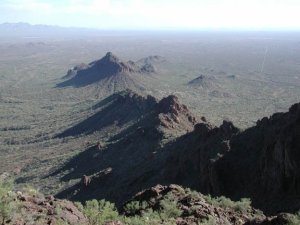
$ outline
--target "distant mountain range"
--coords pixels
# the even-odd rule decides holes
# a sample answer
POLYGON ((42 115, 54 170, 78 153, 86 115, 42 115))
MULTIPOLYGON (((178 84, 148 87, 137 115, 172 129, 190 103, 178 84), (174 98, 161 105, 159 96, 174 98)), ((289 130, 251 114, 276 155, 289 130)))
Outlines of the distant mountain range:
POLYGON ((19 22, 21 23, 4 23, 0 24, 0 38, 9 38, 7 37, 16 38, 24 38, 28 39, 33 38, 51 39, 67 37, 68 38, 74 38, 74 36, 78 37, 95 36, 100 36, 104 34, 113 34, 117 33, 120 34, 121 32, 88 28, 72 27, 66 27, 50 25, 44 25, 42 24, 34 25, 27 23, 19 22))

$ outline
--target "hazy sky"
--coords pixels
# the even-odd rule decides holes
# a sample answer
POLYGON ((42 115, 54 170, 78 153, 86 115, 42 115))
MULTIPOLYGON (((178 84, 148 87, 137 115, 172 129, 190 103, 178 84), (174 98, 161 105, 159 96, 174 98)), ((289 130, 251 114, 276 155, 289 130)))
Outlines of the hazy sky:
POLYGON ((34 24, 45 24, 101 28, 124 29, 182 29, 225 28, 234 29, 238 28, 249 29, 300 29, 300 0, 0 0, 0 23, 5 22, 28 22, 34 24))

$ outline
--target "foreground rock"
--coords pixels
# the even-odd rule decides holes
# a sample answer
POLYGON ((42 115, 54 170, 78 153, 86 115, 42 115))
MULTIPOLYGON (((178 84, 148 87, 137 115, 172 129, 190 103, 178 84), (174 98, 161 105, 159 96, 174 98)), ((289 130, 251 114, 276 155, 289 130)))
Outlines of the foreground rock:
MULTIPOLYGON (((89 224, 87 219, 78 209, 72 202, 65 200, 61 200, 57 199, 52 196, 44 197, 35 195, 23 194, 18 192, 15 199, 15 205, 14 210, 11 211, 9 217, 10 219, 5 220, 4 224, 24 225, 31 224, 38 224, 42 225, 45 224, 49 225, 64 224, 80 224, 82 225, 89 224)), ((6 206, 8 207, 12 207, 12 203, 6 206)))
POLYGON ((222 225, 226 224, 239 225, 283 225, 289 223, 289 215, 285 214, 281 214, 273 217, 266 217, 262 212, 252 208, 247 200, 245 200, 238 202, 233 202, 223 197, 221 198, 212 198, 191 190, 185 189, 180 186, 172 184, 168 186, 158 185, 138 193, 129 201, 125 204, 135 203, 138 202, 141 206, 143 206, 133 211, 124 206, 124 214, 128 216, 140 215, 140 216, 150 209, 153 211, 160 211, 165 202, 170 200, 172 203, 176 202, 176 206, 180 211, 180 215, 176 218, 175 223, 179 225, 210 224, 222 225))

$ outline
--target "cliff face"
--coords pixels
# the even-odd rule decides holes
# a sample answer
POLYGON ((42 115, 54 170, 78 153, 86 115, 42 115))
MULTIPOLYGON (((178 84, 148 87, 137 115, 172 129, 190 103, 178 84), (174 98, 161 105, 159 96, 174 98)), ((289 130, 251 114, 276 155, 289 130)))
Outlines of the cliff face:
POLYGON ((300 138, 300 104, 295 104, 290 109, 288 113, 275 115, 269 119, 264 119, 259 123, 259 127, 265 135, 264 136, 263 145, 259 164, 260 176, 260 181, 266 188, 265 192, 274 193, 280 192, 287 193, 299 193, 300 181, 300 138))
POLYGON ((225 122, 219 127, 213 127, 208 124, 197 124, 193 132, 172 146, 176 150, 168 160, 169 167, 166 170, 166 176, 178 183, 191 186, 205 193, 210 193, 214 195, 224 195, 236 199, 243 197, 251 197, 254 204, 268 212, 285 211, 291 211, 296 210, 300 207, 300 203, 297 199, 300 193, 299 185, 300 173, 300 105, 299 103, 292 106, 288 113, 279 113, 275 114, 269 118, 264 118, 256 123, 258 125, 241 132, 229 122, 225 122))

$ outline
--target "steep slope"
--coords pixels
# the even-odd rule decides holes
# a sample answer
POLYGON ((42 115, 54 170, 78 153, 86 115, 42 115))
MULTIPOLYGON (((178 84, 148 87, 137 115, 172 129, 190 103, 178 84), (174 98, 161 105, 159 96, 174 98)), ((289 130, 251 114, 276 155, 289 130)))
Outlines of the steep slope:
POLYGON ((216 195, 224 195, 236 199, 243 197, 250 197, 255 205, 268 213, 273 213, 279 211, 297 211, 300 207, 298 197, 300 193, 299 188, 300 171, 299 166, 300 159, 299 155, 300 145, 300 105, 299 103, 292 106, 288 113, 279 113, 275 114, 269 118, 264 118, 256 123, 257 125, 244 131, 240 131, 234 127, 231 123, 225 122, 219 128, 210 126, 206 124, 197 124, 194 131, 179 140, 170 147, 173 151, 172 156, 167 160, 168 164, 165 168, 165 176, 170 181, 190 186, 199 190, 205 193, 210 193, 216 195))
MULTIPOLYGON (((80 184, 62 192, 60 196, 70 195, 77 200, 104 197, 119 204, 141 189, 149 187, 158 183, 165 184, 175 183, 214 195, 224 195, 235 200, 245 197, 250 197, 254 205, 268 213, 274 213, 280 211, 294 212, 300 208, 299 199, 299 189, 300 171, 299 167, 300 157, 298 153, 300 146, 300 103, 293 105, 287 113, 277 113, 270 117, 258 121, 256 126, 241 131, 230 122, 226 121, 219 127, 215 127, 202 118, 202 122, 195 125, 196 121, 185 105, 181 105, 175 96, 170 96, 159 101, 151 99, 151 106, 135 118, 135 122, 112 138, 110 144, 99 151, 97 145, 83 152, 74 158, 63 168, 56 172, 70 171, 62 180, 78 179, 84 175, 90 176, 91 182, 87 187, 80 184)), ((139 98, 131 95, 125 95, 126 102, 139 98)), ((138 104, 142 106, 152 98, 146 97, 138 104)), ((102 125, 96 129, 102 129, 102 125)))
POLYGON ((150 96, 143 97, 130 90, 126 90, 112 95, 103 100, 94 106, 93 109, 98 111, 97 113, 61 133, 56 137, 76 136, 82 134, 90 134, 97 131, 104 132, 110 132, 116 134, 131 125, 135 123, 143 116, 144 116, 153 110, 154 106, 157 104, 157 100, 154 97, 150 96))
POLYGON ((157 102, 153 97, 141 97, 131 92, 118 97, 119 101, 115 101, 98 114, 92 117, 92 122, 88 122, 84 121, 75 128, 61 135, 71 135, 70 131, 78 130, 88 128, 87 133, 91 131, 90 126, 94 126, 93 130, 103 131, 110 121, 114 121, 114 111, 118 106, 122 109, 127 108, 122 114, 124 119, 132 122, 130 126, 115 135, 105 147, 94 146, 84 151, 72 159, 62 168, 50 175, 65 174, 61 180, 66 181, 73 179, 90 179, 89 185, 83 185, 85 182, 80 183, 64 191, 58 196, 62 197, 71 196, 72 199, 83 200, 95 198, 104 198, 120 204, 142 188, 145 188, 156 184, 167 153, 162 151, 162 147, 167 143, 179 136, 192 130, 196 121, 185 105, 180 104, 176 96, 169 96, 157 102), (139 113, 132 113, 132 110, 140 109, 139 113), (103 117, 104 123, 100 122, 103 117), (87 124, 87 126, 82 126, 82 124, 87 124), (100 123, 96 122, 99 118, 100 123))
POLYGON ((142 96, 130 90, 124 90, 126 91, 119 92, 108 97, 97 104, 93 108, 99 111, 93 115, 61 133, 56 137, 76 136, 82 134, 90 134, 97 131, 102 132, 107 132, 109 129, 112 133, 116 134, 125 129, 132 130, 138 127, 146 127, 148 126, 157 128, 157 130, 161 130, 166 134, 170 133, 169 136, 174 136, 174 137, 192 130, 196 120, 184 104, 180 104, 176 96, 171 95, 159 101, 150 95, 146 96, 142 96))
POLYGON ((82 64, 78 65, 69 70, 63 79, 67 79, 56 86, 59 87, 64 87, 68 86, 81 87, 89 85, 98 85, 100 89, 110 92, 116 92, 128 89, 136 90, 137 89, 144 89, 143 85, 140 79, 142 75, 147 74, 155 73, 156 71, 155 66, 151 62, 156 58, 155 56, 153 60, 151 56, 148 60, 140 61, 136 63, 132 61, 124 62, 120 60, 117 56, 110 52, 108 52, 104 57, 99 60, 94 61, 88 64, 82 64))

